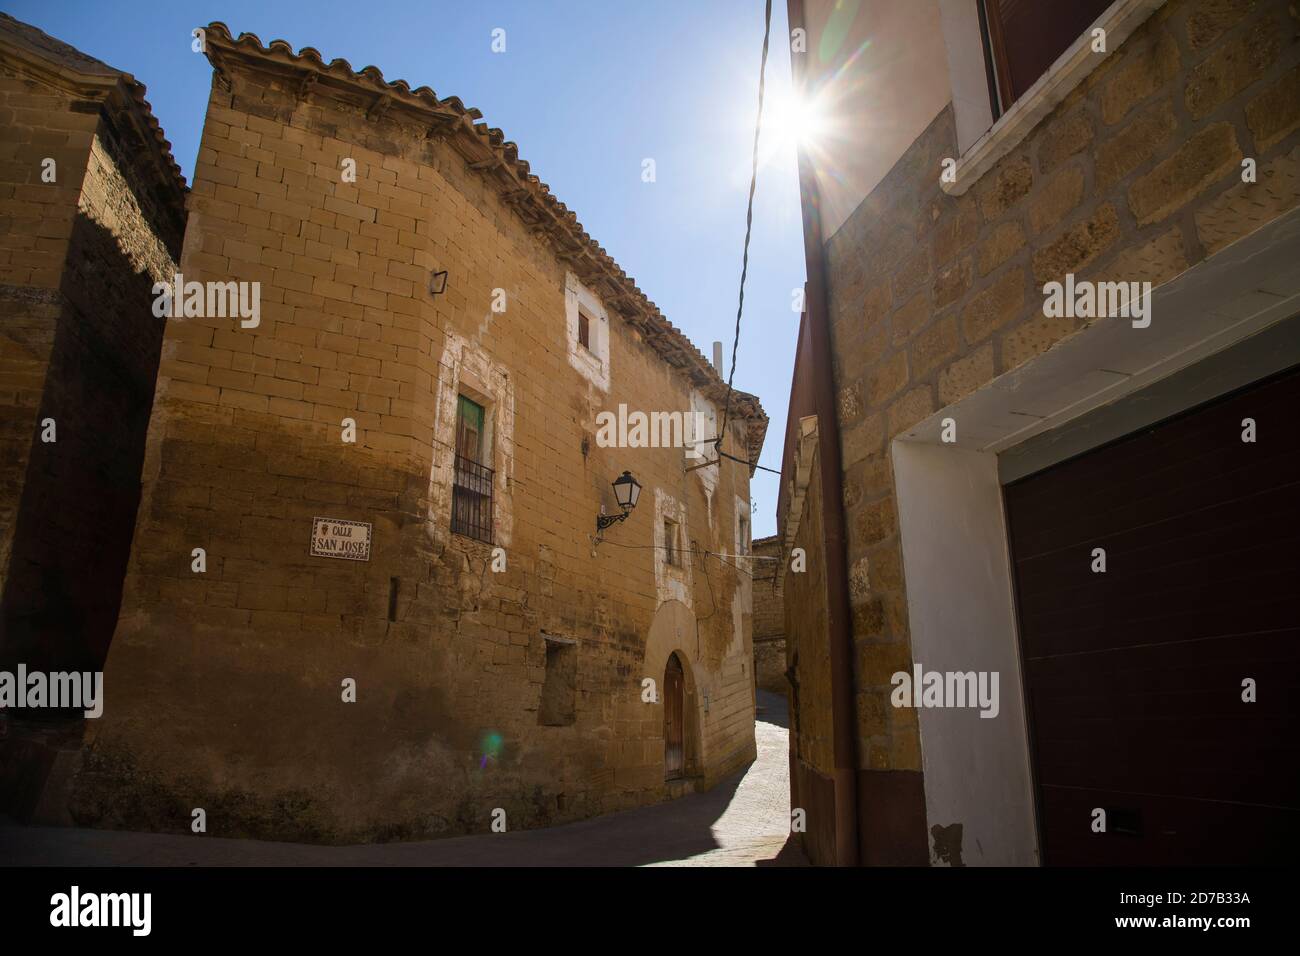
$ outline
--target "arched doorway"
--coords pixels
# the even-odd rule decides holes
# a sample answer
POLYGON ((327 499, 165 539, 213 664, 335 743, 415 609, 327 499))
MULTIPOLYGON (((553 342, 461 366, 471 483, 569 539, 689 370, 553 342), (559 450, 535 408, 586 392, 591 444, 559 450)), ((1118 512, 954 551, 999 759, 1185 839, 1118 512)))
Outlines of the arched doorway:
POLYGON ((685 772, 684 726, 685 722, 684 693, 684 677, 682 664, 676 652, 669 656, 666 666, 663 684, 664 690, 664 733, 665 779, 681 778, 685 772))

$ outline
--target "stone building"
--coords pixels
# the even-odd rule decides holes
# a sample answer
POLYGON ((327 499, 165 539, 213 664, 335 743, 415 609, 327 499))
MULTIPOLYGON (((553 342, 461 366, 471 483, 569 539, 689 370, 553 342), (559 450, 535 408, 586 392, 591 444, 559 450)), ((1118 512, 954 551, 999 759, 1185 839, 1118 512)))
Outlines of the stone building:
MULTIPOLYGON (((146 100, 144 87, 130 76, 0 13, 0 345, 0 670, 12 673, 19 662, 36 671, 101 669, 114 629, 139 496, 140 472, 162 341, 162 324, 150 314, 152 282, 173 274, 185 224, 185 184, 146 100)), ((0 810, 22 815, 32 810, 43 780, 65 743, 57 721, 12 722, 9 714, 0 737, 0 810)))
POLYGON ((718 556, 748 547, 749 480, 768 422, 755 396, 729 390, 715 368, 666 319, 519 157, 517 147, 458 100, 275 41, 268 45, 214 22, 201 36, 214 76, 172 294, 157 297, 166 318, 143 465, 142 497, 105 678, 104 716, 87 722, 85 755, 66 789, 67 816, 84 825, 189 832, 196 807, 205 810, 207 833, 324 842, 391 840, 546 825, 652 802, 711 785, 755 758, 750 579, 718 556), (613 483, 630 472, 640 496, 624 513, 613 483), (612 442, 600 416, 626 412, 631 428, 612 442), (722 418, 722 448, 740 461, 709 462, 722 418))
POLYGON ((753 541, 754 566, 752 583, 753 589, 753 639, 755 684, 758 689, 783 695, 787 693, 785 641, 784 637, 785 621, 782 586, 784 576, 779 572, 780 538, 775 535, 753 541))
POLYGON ((787 428, 779 519, 792 693, 793 805, 808 812, 804 848, 816 863, 955 864, 1282 862, 1300 841, 1295 689, 1300 683, 1296 483, 1300 478, 1300 326, 1300 20, 1287 0, 1079 0, 1014 4, 988 0, 887 0, 860 4, 789 0, 791 26, 807 38, 793 68, 823 122, 800 156, 809 283, 787 428), (906 690, 915 679, 940 691, 930 701, 906 690), (807 571, 790 571, 793 549, 805 549, 807 571), (996 675, 1001 691, 971 706, 996 675))
POLYGON ((5 226, 0 248, 0 290, 6 318, 0 334, 3 385, 0 389, 0 470, 0 581, 4 581, 0 645, 7 660, 22 656, 32 665, 101 667, 117 614, 117 602, 138 496, 139 471, 161 343, 162 325, 149 316, 151 282, 173 272, 185 224, 183 180, 138 83, 132 77, 91 58, 6 15, 0 15, 0 147, 4 148, 0 200, 5 226), (55 643, 43 639, 51 629, 65 635, 55 643))

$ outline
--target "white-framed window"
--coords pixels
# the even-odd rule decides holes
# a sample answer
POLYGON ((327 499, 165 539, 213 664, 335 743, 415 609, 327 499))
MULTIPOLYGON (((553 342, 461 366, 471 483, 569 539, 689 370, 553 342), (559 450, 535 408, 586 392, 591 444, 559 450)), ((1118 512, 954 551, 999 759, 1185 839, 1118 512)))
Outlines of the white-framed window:
POLYGON ((1051 67, 1056 59, 1089 31, 1089 27, 1103 15, 1114 0, 1053 0, 1049 3, 1015 0, 978 0, 985 56, 991 68, 992 104, 999 116, 1024 96, 1051 67))
POLYGON ((664 558, 667 564, 677 567, 681 565, 682 559, 678 522, 666 517, 663 522, 664 558))
POLYGON ((579 345, 590 352, 591 349, 591 342, 590 331, 591 319, 588 313, 579 306, 578 331, 577 336, 579 345))
POLYGON ((513 529, 512 479, 514 463, 514 390, 507 368, 494 362, 481 348, 448 330, 438 367, 426 528, 431 539, 448 545, 454 534, 466 535, 507 548, 511 544, 513 529), (473 524, 480 533, 461 530, 473 524))
MULTIPOLYGON (((716 458, 716 450, 712 442, 717 436, 718 422, 718 408, 696 389, 691 391, 691 412, 687 419, 686 436, 687 446, 684 453, 687 466, 695 465, 716 458)), ((713 524, 712 499, 719 479, 720 467, 704 467, 691 472, 703 487, 709 514, 709 523, 713 524)))
POLYGON ((490 399, 463 381, 457 394, 457 404, 451 526, 453 533, 463 535, 489 544, 493 543, 493 493, 495 481, 492 404, 490 399))
POLYGON ((1001 159, 1017 147, 1055 107, 1130 36, 1166 0, 939 0, 941 24, 947 56, 958 145, 955 176, 942 181, 945 192, 961 195, 1001 159), (1098 30, 1104 38, 1104 44, 1097 44, 1098 30))
POLYGON ((752 562, 750 556, 752 544, 751 535, 751 504, 747 499, 736 496, 736 517, 734 550, 736 566, 746 573, 752 573, 752 562))
POLYGON ((580 372, 585 378, 602 391, 608 391, 610 383, 609 348, 609 321, 607 311, 598 296, 579 281, 574 273, 566 273, 565 303, 566 309, 566 338, 570 365, 580 372))
POLYGON ((657 598, 659 605, 671 599, 679 601, 688 607, 692 607, 692 571, 686 508, 686 503, 655 487, 654 555, 657 598))

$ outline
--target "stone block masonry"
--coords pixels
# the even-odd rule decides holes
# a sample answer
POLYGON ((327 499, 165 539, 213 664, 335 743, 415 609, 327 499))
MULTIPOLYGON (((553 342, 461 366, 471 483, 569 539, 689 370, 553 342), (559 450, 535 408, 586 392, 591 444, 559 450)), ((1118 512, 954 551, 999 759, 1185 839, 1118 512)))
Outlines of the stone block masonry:
MULTIPOLYGON (((140 491, 140 476, 163 330, 150 311, 151 282, 173 273, 185 224, 185 184, 144 98, 144 88, 130 77, 6 15, 0 15, 0 669, 11 673, 20 666, 36 672, 96 671, 102 668, 114 630, 140 491)), ((64 780, 81 744, 82 710, 14 707, 0 719, 0 811, 23 821, 39 816, 43 792, 64 780)), ((57 809, 40 822, 68 822, 57 809)))
POLYGON ((838 388, 842 397, 845 494, 850 528, 849 565, 863 583, 855 592, 855 633, 859 648, 859 766, 886 771, 922 769, 915 712, 880 705, 890 686, 878 677, 907 662, 907 611, 888 457, 889 441, 919 420, 1024 363, 1081 327, 1083 319, 1044 317, 1042 286, 1069 273, 1097 281, 1150 281, 1158 285, 1300 203, 1300 118, 1295 95, 1299 57, 1294 11, 1281 0, 1246 5, 1170 0, 1111 55, 1032 132, 1027 140, 961 196, 946 195, 934 173, 943 158, 957 155, 951 106, 937 117, 869 197, 826 244, 838 388), (1257 162, 1258 183, 1242 184, 1242 160, 1248 156, 1257 162), (1250 201, 1232 201, 1249 190, 1250 201))
POLYGON ((143 87, 121 73, 7 16, 0 18, 0 209, 6 226, 0 240, 0 443, 0 539, 0 661, 40 669, 97 669, 102 666, 114 628, 139 493, 139 478, 163 330, 149 310, 151 282, 174 271, 184 227, 184 184, 143 98, 143 87))
MULTIPOLYGON (((510 830, 558 822, 665 799, 664 668, 671 653, 685 665, 686 783, 706 787, 753 759, 753 659, 749 583, 716 557, 734 547, 739 500, 749 503, 749 469, 727 461, 709 478, 685 472, 682 448, 599 448, 595 417, 602 409, 689 410, 701 395, 715 403, 726 387, 533 178, 514 179, 515 148, 455 103, 242 37, 214 23, 206 34, 214 75, 179 267, 188 282, 260 282, 261 324, 247 329, 231 318, 168 318, 145 458, 143 495, 106 682, 108 700, 71 798, 74 818, 98 826, 188 831, 193 807, 206 809, 209 833, 324 842, 378 841, 487 831, 500 808, 510 830), (458 403, 462 396, 482 407, 491 532, 485 542, 454 532, 458 403), (571 363, 565 298, 575 276, 608 316, 607 386, 571 363), (654 525, 656 492, 679 502, 681 545, 693 551, 687 600, 661 600, 655 585, 664 557, 654 525), (341 561, 308 554, 314 520, 324 516, 372 525, 369 561, 341 561), (593 546, 596 514, 617 509, 610 483, 626 469, 644 486, 639 507, 593 546), (446 271, 446 291, 430 293, 431 274, 446 271), (192 570, 193 549, 205 550, 206 570, 192 570), (654 679, 658 695, 643 700, 643 679, 654 679), (355 681, 355 702, 344 701, 343 681, 355 681), (344 441, 345 418, 355 424, 355 442, 344 441)), ((753 397, 737 393, 726 446, 756 458, 766 420, 753 397)))
MULTIPOLYGON (((1031 361, 1097 319, 1045 315, 1043 286, 1072 274, 1080 281, 1162 284, 1300 206, 1300 47, 1295 5, 1285 1, 1168 0, 1117 47, 998 162, 963 192, 946 192, 939 178, 945 160, 960 157, 952 104, 941 110, 823 247, 848 536, 847 560, 852 619, 861 859, 890 863, 928 858, 920 732, 915 710, 889 706, 890 675, 914 664, 890 444, 917 423, 1031 361)), ((799 698, 792 714, 792 740, 801 762, 796 783, 805 806, 813 803, 831 764, 811 730, 826 717, 817 703, 830 698, 830 671, 809 660, 825 628, 812 612, 823 585, 809 574, 785 577, 788 653, 798 654, 799 698)), ((804 843, 815 863, 831 860, 824 836, 813 834, 804 843)), ((816 518, 809 495, 799 533, 816 518)), ((1179 322, 1179 316, 1155 314, 1152 323, 1179 322)))
POLYGON ((787 668, 785 634, 785 616, 783 594, 783 576, 779 564, 786 559, 781 553, 779 536, 754 540, 753 619, 754 666, 756 688, 785 696, 789 688, 785 673, 787 668))

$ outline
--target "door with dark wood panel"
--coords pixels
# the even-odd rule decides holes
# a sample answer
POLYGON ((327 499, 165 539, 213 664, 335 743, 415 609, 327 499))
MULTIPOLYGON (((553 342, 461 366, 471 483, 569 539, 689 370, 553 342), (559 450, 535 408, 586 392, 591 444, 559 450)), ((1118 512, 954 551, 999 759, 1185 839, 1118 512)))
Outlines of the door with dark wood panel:
POLYGON ((1300 843, 1300 369, 1295 369, 1006 486, 1005 497, 1012 554, 1043 859, 1048 864, 1137 864, 1291 862, 1300 843), (1105 810, 1106 833, 1094 832, 1095 810, 1105 810), (1247 419, 1254 423, 1254 442, 1243 441, 1247 419), (1094 549, 1104 549, 1105 571, 1098 571, 1094 549), (1253 681, 1255 702, 1242 700, 1253 681))
POLYGON ((669 658, 666 668, 664 682, 664 717, 665 773, 666 778, 682 777, 684 769, 684 684, 682 667, 677 655, 673 654, 669 658))

